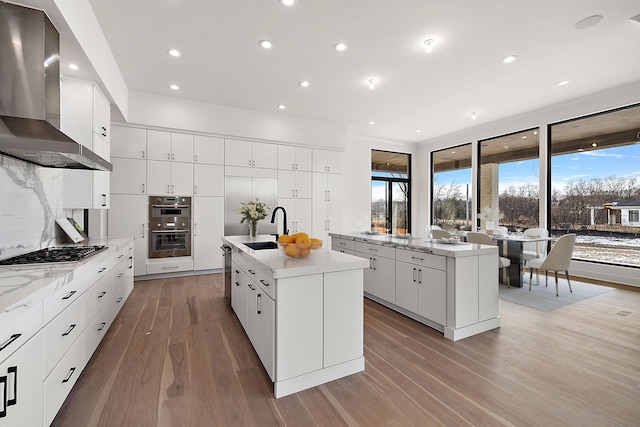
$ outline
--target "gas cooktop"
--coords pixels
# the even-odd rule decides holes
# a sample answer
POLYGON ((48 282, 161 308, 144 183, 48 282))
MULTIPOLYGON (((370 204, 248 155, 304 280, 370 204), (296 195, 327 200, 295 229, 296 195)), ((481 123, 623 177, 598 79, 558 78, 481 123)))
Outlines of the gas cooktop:
POLYGON ((94 255, 107 248, 106 246, 96 246, 80 246, 58 247, 52 247, 12 257, 4 260, 0 260, 0 265, 14 265, 37 264, 50 263, 73 262, 78 262, 94 255))

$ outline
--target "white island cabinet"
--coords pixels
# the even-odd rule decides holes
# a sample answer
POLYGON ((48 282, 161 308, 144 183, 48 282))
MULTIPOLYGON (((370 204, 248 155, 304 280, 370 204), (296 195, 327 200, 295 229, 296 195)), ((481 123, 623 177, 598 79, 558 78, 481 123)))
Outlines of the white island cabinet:
MULTIPOLYGON (((244 244, 253 240, 247 236, 226 236, 221 240, 232 247, 232 285, 231 304, 274 385, 274 395, 278 398, 364 370, 363 341, 363 270, 369 266, 368 260, 322 248, 305 259, 288 258, 280 249, 252 250, 244 244)), ((257 236, 253 241, 273 241, 273 235, 257 236)))
POLYGON ((357 256, 370 259, 372 272, 364 277, 364 296, 442 332, 448 339, 457 340, 499 327, 500 321, 498 306, 498 248, 493 246, 463 243, 445 244, 418 238, 380 234, 376 235, 360 233, 331 233, 333 251, 354 252, 357 256))

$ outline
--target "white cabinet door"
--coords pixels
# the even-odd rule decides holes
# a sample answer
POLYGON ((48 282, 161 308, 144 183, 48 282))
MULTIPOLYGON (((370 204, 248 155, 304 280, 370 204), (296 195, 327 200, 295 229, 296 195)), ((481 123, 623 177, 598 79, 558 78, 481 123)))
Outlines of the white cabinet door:
POLYGON ((431 320, 441 325, 446 325, 446 272, 442 270, 438 270, 425 267, 418 268, 418 285, 419 289, 418 296, 418 314, 431 320))
POLYGON ((134 236, 134 276, 146 275, 146 265, 149 241, 148 234, 148 197, 144 195, 117 195, 113 194, 111 202, 111 207, 108 213, 108 235, 114 237, 134 236))
POLYGON ((257 352, 271 380, 275 379, 274 371, 275 369, 275 302, 263 289, 259 288, 256 295, 257 329, 257 352))
MULTIPOLYGON (((278 199, 278 204, 283 207, 284 207, 287 213, 287 223, 289 230, 289 234, 300 232, 305 232, 311 236, 321 238, 313 234, 313 229, 311 203, 311 199, 298 199, 285 198, 281 199, 278 199)), ((278 233, 283 235, 285 231, 281 229, 279 224, 278 233)))
POLYGON ((5 390, 2 397, 4 401, 0 402, 1 408, 6 414, 0 419, 0 426, 43 426, 43 396, 42 392, 43 380, 43 355, 44 349, 42 332, 39 332, 0 365, 0 390, 5 390))
POLYGON ((222 268, 222 259, 219 253, 218 248, 222 237, 224 233, 224 197, 195 197, 193 205, 193 246, 194 270, 200 270, 222 268))
POLYGON ((232 294, 231 299, 232 303, 232 307, 245 331, 247 329, 248 321, 248 291, 249 289, 248 285, 251 281, 243 270, 236 264, 232 262, 232 294))
POLYGON ((88 82, 71 79, 62 79, 60 89, 60 130, 75 141, 92 150, 93 139, 92 138, 93 129, 92 116, 92 84, 88 82))
POLYGON ((194 183, 193 194, 196 196, 224 196, 225 192, 224 181, 224 166, 218 165, 204 164, 196 163, 194 166, 194 183))
POLYGON ((313 171, 315 172, 342 173, 342 153, 334 151, 325 150, 317 149, 313 149, 313 171))
MULTIPOLYGON (((110 174, 110 183, 111 193, 116 194, 146 194, 146 172, 147 164, 145 160, 141 159, 122 158, 114 157, 111 161, 113 166, 113 170, 110 174)), ((117 136, 116 132, 113 137, 117 136)))
POLYGON ((312 173, 303 171, 279 170, 278 173, 278 197, 289 198, 312 198, 312 173))
POLYGON ((93 84, 93 132, 107 143, 110 143, 110 105, 108 100, 104 94, 99 89, 96 84, 93 84))
POLYGON ((110 206, 110 178, 111 172, 103 171, 93 171, 93 202, 92 204, 94 208, 99 209, 108 209, 110 206))
POLYGON ((183 196, 189 196, 193 194, 193 163, 171 162, 171 186, 172 194, 183 196))
POLYGON ((311 171, 312 165, 312 149, 292 146, 278 145, 278 169, 283 170, 290 170, 311 171))
POLYGON ((147 158, 151 160, 162 160, 167 161, 171 160, 171 132, 152 130, 147 130, 147 158))
POLYGON ((147 160, 147 193, 153 195, 171 195, 171 162, 167 161, 163 161, 147 160))
POLYGON ((172 133, 171 136, 171 161, 188 162, 194 162, 194 157, 193 150, 194 136, 190 134, 172 133))
POLYGON ((253 157, 254 167, 274 169, 277 169, 277 145, 257 142, 253 142, 253 157))
POLYGON ((341 186, 341 175, 333 174, 327 174, 327 210, 340 210, 341 208, 342 187, 341 186))
POLYGON ((395 283, 396 277, 396 263, 395 259, 392 259, 376 256, 373 260, 374 281, 375 295, 384 300, 392 303, 396 303, 396 287, 395 283))
POLYGON ((254 165, 252 163, 253 159, 253 150, 252 148, 253 144, 251 141, 230 139, 225 139, 225 166, 233 166, 250 167, 254 165))
POLYGON ((128 127, 113 125, 111 128, 111 156, 134 159, 146 159, 146 145, 147 131, 144 129, 128 127))
POLYGON ((417 280, 418 274, 418 266, 408 263, 398 261, 396 264, 396 304, 401 307, 406 309, 414 313, 418 313, 418 284, 417 280))
POLYGON ((224 139, 220 138, 199 135, 195 135, 194 140, 194 162, 199 163, 224 165, 224 139))

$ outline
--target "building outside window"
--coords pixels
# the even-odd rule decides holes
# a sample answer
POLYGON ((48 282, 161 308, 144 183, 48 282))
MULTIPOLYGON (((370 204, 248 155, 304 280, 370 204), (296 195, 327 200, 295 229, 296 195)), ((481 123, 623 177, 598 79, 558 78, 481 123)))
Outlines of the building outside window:
POLYGON ((640 111, 640 104, 607 112, 549 125, 549 192, 550 196, 549 211, 551 234, 556 236, 570 232, 578 234, 572 258, 586 261, 635 266, 640 266, 640 224, 638 216, 640 209, 640 111))
POLYGON ((411 220, 410 215, 410 172, 411 154, 372 150, 371 159, 371 172, 372 176, 371 193, 371 230, 383 233, 402 234, 410 233, 411 220))

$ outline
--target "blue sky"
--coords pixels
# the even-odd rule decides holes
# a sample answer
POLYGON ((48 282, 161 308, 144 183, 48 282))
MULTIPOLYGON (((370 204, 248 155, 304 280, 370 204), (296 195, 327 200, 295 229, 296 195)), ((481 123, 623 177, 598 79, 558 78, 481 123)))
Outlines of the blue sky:
MULTIPOLYGON (((554 157, 552 161, 552 184, 554 188, 563 187, 566 183, 580 179, 588 181, 594 178, 602 178, 612 176, 635 176, 640 178, 640 143, 626 146, 585 152, 578 152, 554 157)), ((499 169, 500 179, 500 193, 510 186, 519 186, 525 183, 539 184, 539 159, 524 161, 501 164, 499 169)), ((462 194, 464 194, 464 185, 471 182, 471 175, 470 168, 456 171, 438 173, 436 184, 447 184, 451 183, 462 185, 462 194)))

